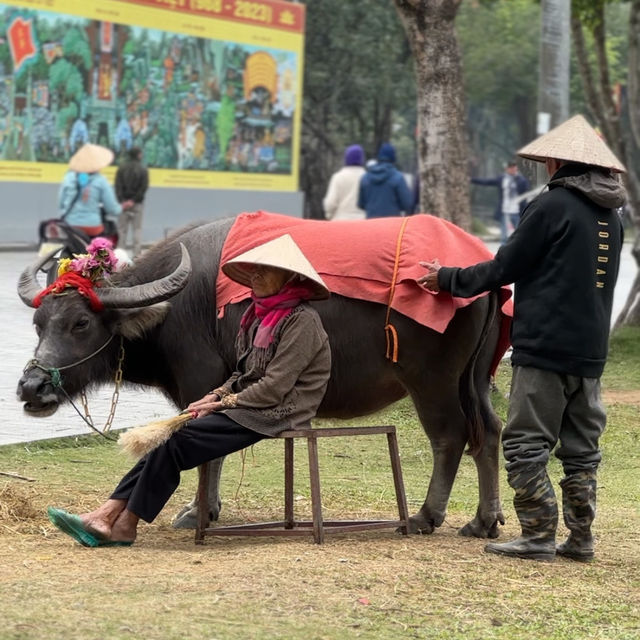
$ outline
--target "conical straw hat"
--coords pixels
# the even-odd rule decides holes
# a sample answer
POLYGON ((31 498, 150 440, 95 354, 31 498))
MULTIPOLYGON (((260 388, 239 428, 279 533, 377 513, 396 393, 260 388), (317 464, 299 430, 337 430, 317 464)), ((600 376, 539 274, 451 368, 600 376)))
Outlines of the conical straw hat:
POLYGON ((517 151, 518 156, 540 162, 544 162, 548 158, 587 164, 606 168, 616 172, 625 173, 626 169, 594 129, 590 126, 582 115, 576 115, 523 147, 517 151))
POLYGON ((71 158, 69 164, 69 168, 74 171, 81 173, 93 173, 97 172, 111 164, 114 158, 114 153, 109 149, 102 146, 89 143, 85 143, 71 158))
POLYGON ((229 278, 251 288, 251 273, 253 266, 260 265, 278 268, 293 272, 302 276, 310 281, 314 294, 311 299, 321 299, 328 298, 330 294, 329 289, 290 235, 286 234, 275 239, 258 246, 229 260, 222 266, 222 270, 229 278))

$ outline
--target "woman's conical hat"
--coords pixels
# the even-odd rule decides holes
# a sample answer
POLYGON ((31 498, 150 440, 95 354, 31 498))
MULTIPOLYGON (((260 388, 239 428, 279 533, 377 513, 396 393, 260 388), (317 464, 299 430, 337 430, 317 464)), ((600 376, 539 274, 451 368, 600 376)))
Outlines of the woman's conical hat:
POLYGON ((523 147, 517 151, 518 156, 540 162, 544 162, 548 158, 603 167, 615 172, 625 173, 626 169, 595 130, 590 126, 582 115, 576 115, 523 147))
POLYGON ((314 292, 312 299, 321 299, 328 298, 330 294, 327 286, 290 235, 286 234, 260 245, 229 260, 221 267, 223 272, 231 279, 251 288, 251 270, 256 265, 260 265, 278 268, 298 274, 308 280, 314 292))
POLYGON ((69 168, 74 171, 81 173, 95 173, 110 165, 114 158, 114 154, 109 148, 89 143, 85 143, 71 158, 69 164, 69 168))

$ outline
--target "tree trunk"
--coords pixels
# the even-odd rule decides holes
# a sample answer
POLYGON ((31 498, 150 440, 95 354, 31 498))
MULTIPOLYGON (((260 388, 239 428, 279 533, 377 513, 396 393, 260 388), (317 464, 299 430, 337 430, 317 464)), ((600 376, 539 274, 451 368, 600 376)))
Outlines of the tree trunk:
POLYGON ((432 214, 451 221, 466 230, 471 228, 468 167, 469 156, 465 117, 461 58, 454 27, 454 20, 462 0, 394 0, 414 56, 417 82, 418 135, 420 198, 420 211, 432 214))
POLYGON ((628 49, 628 96, 631 127, 634 134, 636 147, 640 147, 640 0, 632 0, 630 14, 629 38, 628 49))
MULTIPOLYGON (((541 15, 540 64, 538 83, 538 97, 537 108, 538 114, 545 114, 549 120, 548 126, 543 127, 537 126, 536 134, 541 135, 565 121, 569 115, 569 83, 570 39, 569 30, 571 10, 570 0, 542 0, 541 15)), ((546 184, 548 177, 544 165, 537 162, 537 184, 546 184)))
POLYGON ((303 217, 313 219, 325 219, 322 201, 325 194, 327 184, 332 171, 332 161, 336 154, 333 143, 328 137, 330 114, 327 105, 313 109, 314 119, 303 117, 300 178, 300 188, 305 195, 303 217))
POLYGON ((538 90, 538 111, 550 114, 550 129, 566 121, 569 115, 569 71, 570 49, 569 27, 570 21, 570 0, 542 0, 542 15, 540 53, 540 70, 538 90))
MULTIPOLYGON (((604 4, 595 10, 596 11, 591 30, 595 46, 597 66, 597 80, 592 73, 585 43, 582 24, 579 14, 573 14, 571 22, 573 39, 578 60, 578 66, 589 108, 608 144, 617 157, 625 164, 627 171, 622 177, 628 196, 628 211, 635 228, 635 237, 632 255, 640 268, 640 176, 634 162, 634 139, 623 136, 620 121, 620 116, 613 102, 609 71, 606 52, 604 4)), ((615 322, 614 328, 624 325, 640 325, 640 277, 636 277, 624 308, 615 322)), ((635 59, 635 68, 630 64, 628 69, 629 79, 638 77, 637 34, 632 31, 637 28, 640 9, 638 0, 634 0, 630 25, 629 45, 631 50, 635 40, 636 51, 634 55, 630 50, 629 62, 635 59), (634 14, 636 20, 634 28, 634 14)), ((630 107, 632 118, 634 109, 638 109, 638 105, 630 101, 630 107)))

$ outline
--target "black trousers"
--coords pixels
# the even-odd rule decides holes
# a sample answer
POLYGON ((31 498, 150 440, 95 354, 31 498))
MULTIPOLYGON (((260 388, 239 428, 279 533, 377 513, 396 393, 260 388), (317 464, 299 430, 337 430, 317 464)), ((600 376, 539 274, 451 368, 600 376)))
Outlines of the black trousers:
POLYGON ((246 448, 267 437, 238 424, 222 413, 215 413, 190 421, 171 436, 168 441, 141 459, 122 479, 110 497, 127 501, 127 509, 147 522, 152 522, 156 517, 179 485, 181 471, 191 469, 206 462, 246 448))

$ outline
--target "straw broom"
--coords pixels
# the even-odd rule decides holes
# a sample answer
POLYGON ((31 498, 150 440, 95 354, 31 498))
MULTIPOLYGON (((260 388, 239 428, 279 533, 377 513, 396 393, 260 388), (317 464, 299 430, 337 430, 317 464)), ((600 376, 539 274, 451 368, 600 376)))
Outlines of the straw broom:
POLYGON ((167 419, 154 421, 146 425, 135 427, 121 434, 118 441, 123 451, 138 459, 143 457, 164 443, 187 422, 197 417, 197 412, 193 411, 185 411, 176 416, 167 419))

